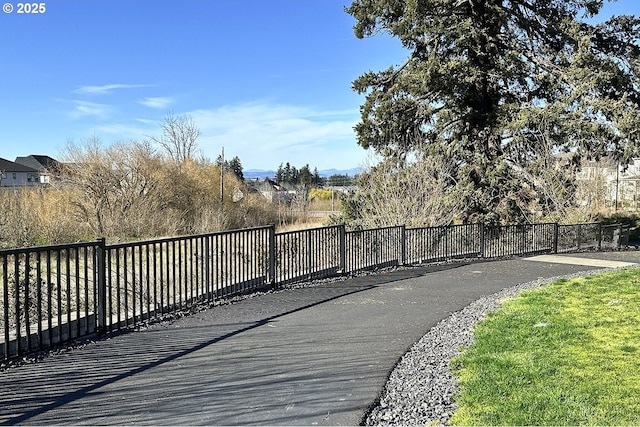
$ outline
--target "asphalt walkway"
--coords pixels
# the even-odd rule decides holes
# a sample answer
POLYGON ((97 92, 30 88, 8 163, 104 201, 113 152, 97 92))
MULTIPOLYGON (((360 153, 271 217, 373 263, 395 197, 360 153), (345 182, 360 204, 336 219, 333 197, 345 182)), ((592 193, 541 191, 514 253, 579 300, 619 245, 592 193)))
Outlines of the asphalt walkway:
POLYGON ((376 399, 395 364, 411 345, 442 319, 481 297, 520 283, 578 272, 602 269, 609 265, 601 261, 640 263, 640 252, 616 252, 529 259, 491 261, 408 269, 382 274, 360 277, 318 286, 265 294, 184 317, 170 324, 159 324, 142 331, 123 334, 0 373, 0 424, 56 425, 358 425, 367 409, 376 399))

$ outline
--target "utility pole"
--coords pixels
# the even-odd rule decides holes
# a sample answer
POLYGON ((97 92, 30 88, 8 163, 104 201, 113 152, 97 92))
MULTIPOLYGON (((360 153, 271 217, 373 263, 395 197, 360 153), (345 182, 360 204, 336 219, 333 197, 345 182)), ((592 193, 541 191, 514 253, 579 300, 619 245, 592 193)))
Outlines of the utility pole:
POLYGON ((334 189, 335 188, 331 187, 331 211, 334 212, 334 189))
POLYGON ((225 161, 224 156, 224 147, 222 147, 221 159, 220 170, 220 195, 221 209, 223 212, 224 208, 223 202, 224 200, 224 165, 225 161))
POLYGON ((619 211, 618 210, 618 206, 619 188, 619 177, 620 163, 618 159, 617 163, 616 174, 615 197, 615 212, 619 211))

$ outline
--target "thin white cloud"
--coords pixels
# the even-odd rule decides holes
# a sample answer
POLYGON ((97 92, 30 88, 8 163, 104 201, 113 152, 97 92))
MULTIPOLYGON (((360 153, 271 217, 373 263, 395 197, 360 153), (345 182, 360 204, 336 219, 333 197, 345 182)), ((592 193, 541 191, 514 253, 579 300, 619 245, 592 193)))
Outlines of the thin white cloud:
POLYGON ((197 110, 188 113, 201 130, 199 144, 208 158, 216 158, 223 146, 229 156, 239 156, 245 168, 256 168, 267 169, 276 168, 281 163, 290 162, 298 168, 307 164, 320 169, 329 168, 350 168, 360 166, 366 157, 366 151, 356 145, 353 127, 359 119, 358 110, 321 110, 313 108, 269 103, 263 101, 225 106, 217 109, 197 110))
POLYGON ((101 119, 106 119, 110 114, 112 109, 110 105, 90 102, 86 101, 78 100, 71 101, 74 105, 74 109, 70 112, 70 116, 75 119, 87 117, 93 117, 101 119))
POLYGON ((74 90, 74 92, 79 94, 100 95, 107 94, 115 90, 120 89, 127 89, 138 88, 151 87, 154 85, 142 84, 106 84, 108 85, 92 86, 93 85, 86 86, 82 86, 74 90))
POLYGON ((149 125, 155 125, 159 127, 160 123, 159 120, 153 120, 141 118, 136 118, 135 121, 137 121, 137 122, 149 125))
MULTIPOLYGON (((112 123, 114 124, 106 124, 94 127, 92 131, 99 135, 103 134, 110 135, 112 139, 125 141, 134 140, 142 141, 148 139, 148 135, 156 131, 151 126, 147 127, 124 124, 112 123)), ((154 127, 158 127, 154 121, 154 127)))
POLYGON ((169 97, 147 97, 137 102, 140 104, 151 108, 158 109, 165 109, 174 102, 173 98, 169 97))
MULTIPOLYGON (((329 110, 261 101, 224 106, 212 109, 202 109, 176 113, 189 115, 201 131, 197 146, 205 156, 212 160, 217 158, 224 146, 227 158, 238 156, 245 169, 275 169, 282 163, 289 162, 298 168, 308 164, 319 169, 348 169, 361 166, 366 162, 367 152, 357 145, 353 128, 359 119, 358 110, 329 110)), ((130 120, 108 121, 110 106, 82 101, 75 101, 78 115, 94 116, 108 119, 94 124, 86 132, 104 136, 109 141, 147 140, 150 135, 158 135, 162 119, 135 118, 130 120)))

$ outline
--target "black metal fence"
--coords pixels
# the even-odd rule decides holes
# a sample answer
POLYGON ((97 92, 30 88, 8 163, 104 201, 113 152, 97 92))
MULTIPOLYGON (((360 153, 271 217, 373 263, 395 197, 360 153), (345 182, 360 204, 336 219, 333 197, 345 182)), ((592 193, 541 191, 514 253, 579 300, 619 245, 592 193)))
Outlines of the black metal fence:
POLYGON ((71 244, 0 250, 0 359, 11 359, 93 334, 108 332, 141 324, 169 313, 188 309, 198 303, 214 301, 236 295, 289 283, 388 266, 426 263, 458 258, 491 258, 539 253, 558 253, 588 249, 617 248, 628 243, 628 229, 621 225, 581 224, 572 225, 542 224, 489 227, 477 224, 442 227, 406 228, 402 226, 346 232, 344 225, 278 233, 273 226, 128 243, 108 244, 103 240, 71 244))
POLYGON ((273 264, 274 275, 270 277, 272 284, 281 284, 321 277, 335 276, 339 271, 344 271, 344 253, 345 249, 344 234, 344 227, 340 226, 327 227, 278 233, 274 237, 275 248, 273 256, 268 258, 273 264))

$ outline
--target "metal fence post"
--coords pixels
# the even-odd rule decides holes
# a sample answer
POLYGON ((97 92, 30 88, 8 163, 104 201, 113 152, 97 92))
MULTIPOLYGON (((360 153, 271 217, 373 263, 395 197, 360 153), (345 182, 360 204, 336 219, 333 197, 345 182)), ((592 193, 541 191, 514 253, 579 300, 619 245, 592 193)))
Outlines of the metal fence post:
POLYGON ((96 252, 97 258, 97 308, 96 331, 99 334, 106 332, 107 326, 107 307, 106 294, 107 296, 106 287, 106 239, 103 237, 97 240, 96 252))
POLYGON ((479 223, 479 235, 480 239, 479 244, 479 252, 480 258, 485 258, 485 227, 483 223, 479 223))
POLYGON ((310 230, 306 232, 307 236, 306 242, 307 246, 307 274, 308 280, 312 278, 313 269, 312 240, 311 232, 310 230))
POLYGON ((618 226, 617 231, 618 229, 618 237, 616 250, 617 249, 619 250, 621 247, 623 235, 622 234, 622 223, 619 223, 618 226))
POLYGON ((602 245, 602 223, 598 223, 598 230, 597 234, 598 244, 598 251, 601 251, 602 245))
POLYGON ((557 254, 558 252, 558 244, 559 226, 557 222, 552 225, 554 225, 553 238, 553 253, 557 254))
POLYGON ((401 254, 400 265, 405 265, 406 263, 407 246, 406 233, 406 226, 402 225, 400 230, 401 242, 401 254))
POLYGON ((577 242, 577 250, 580 250, 581 248, 581 231, 582 229, 581 224, 578 224, 577 227, 577 236, 576 234, 577 242))
POLYGON ((449 259, 450 258, 449 249, 449 232, 451 228, 450 226, 446 226, 444 230, 445 230, 444 243, 445 249, 444 253, 445 259, 449 259))
POLYGON ((204 236, 204 252, 203 256, 205 261, 204 263, 205 267, 205 277, 206 299, 211 300, 215 299, 211 290, 211 265, 213 262, 213 258, 211 254, 211 247, 210 243, 211 235, 204 236))
POLYGON ((275 228, 275 224, 271 224, 268 229, 269 229, 269 256, 268 254, 269 281, 271 286, 274 287, 276 286, 276 249, 275 228))
POLYGON ((339 227, 339 269, 342 274, 346 274, 346 233, 345 224, 341 224, 339 227))

